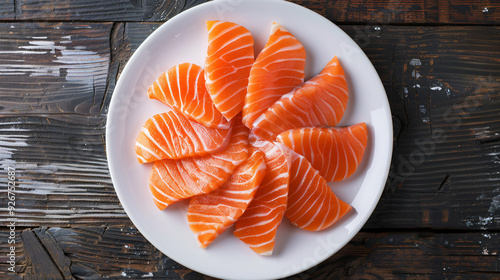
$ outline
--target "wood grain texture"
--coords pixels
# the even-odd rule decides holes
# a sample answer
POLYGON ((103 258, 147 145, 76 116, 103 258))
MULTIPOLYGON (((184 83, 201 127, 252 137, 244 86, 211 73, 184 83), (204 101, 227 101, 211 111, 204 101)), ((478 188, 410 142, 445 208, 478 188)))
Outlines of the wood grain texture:
POLYGON ((51 1, 23 0, 16 0, 16 19, 24 20, 28 19, 43 20, 74 20, 97 21, 164 21, 174 16, 181 11, 185 4, 185 0, 118 0, 110 1, 88 0, 73 0, 51 1))
POLYGON ((106 96, 104 104, 103 112, 107 112, 107 107, 115 87, 120 74, 133 53, 148 36, 161 25, 157 23, 116 23, 113 27, 111 35, 111 56, 112 58, 109 70, 106 92, 106 96))
POLYGON ((22 238, 25 250, 27 255, 29 256, 32 267, 32 275, 39 278, 46 279, 69 279, 63 274, 59 272, 58 266, 57 259, 52 260, 49 254, 41 243, 44 241, 40 241, 36 236, 36 233, 31 231, 22 231, 22 238))
POLYGON ((485 24, 491 24, 498 25, 500 18, 500 2, 495 0, 463 0, 455 1, 448 0, 444 1, 438 1, 441 8, 439 9, 440 23, 449 23, 472 24, 476 23, 485 24))
POLYGON ((336 23, 346 23, 397 24, 435 24, 439 23, 444 24, 466 24, 470 25, 483 24, 498 24, 500 21, 500 4, 498 1, 486 0, 466 0, 452 1, 448 0, 444 1, 438 0, 385 0, 381 1, 359 0, 344 0, 336 1, 322 0, 318 1, 314 0, 292 0, 290 1, 309 8, 321 14, 336 23))
POLYGON ((438 21, 438 11, 437 0, 433 1, 427 0, 393 0, 373 1, 361 0, 347 1, 349 0, 336 1, 320 0, 322 1, 302 0, 291 0, 296 3, 313 10, 319 13, 335 23, 370 23, 374 24, 378 23, 383 24, 412 23, 433 23, 438 21))
POLYGON ((0 90, 0 115, 55 114, 66 114, 99 115, 105 90, 110 58, 109 38, 112 24, 106 23, 100 24, 78 23, 43 23, 30 22, 26 23, 0 23, 0 90))
MULTIPOLYGON (((124 225, 130 223, 117 198, 109 176, 103 138, 105 129, 105 117, 89 117, 77 115, 64 115, 56 114, 47 116, 0 117, 0 159, 3 174, 9 166, 16 169, 16 210, 17 226, 49 225, 67 226, 79 224, 96 224, 100 225, 117 224, 124 225)), ((0 205, 7 205, 7 188, 0 188, 0 205)), ((0 222, 9 221, 7 209, 2 207, 0 211, 0 222)), ((7 176, 0 176, 0 185, 7 186, 7 176)))
MULTIPOLYGON (((498 264, 500 260, 500 245, 497 241, 499 233, 436 233, 425 231, 417 233, 398 232, 388 233, 361 232, 339 252, 320 265, 287 279, 454 279, 459 276, 477 279, 493 279, 499 272, 498 264)), ((49 268, 59 267, 61 273, 66 273, 70 269, 73 277, 77 279, 187 279, 214 279, 191 271, 174 262, 147 242, 135 228, 98 227, 82 228, 55 228, 39 228, 20 232, 24 246, 17 249, 18 265, 21 277, 42 263, 46 263, 43 269, 48 272, 49 268), (47 255, 45 259, 39 259, 40 255, 47 255), (43 253, 34 253, 35 248, 43 253)), ((332 240, 324 240, 318 244, 317 257, 323 256, 332 240)), ((0 277, 6 277, 6 263, 0 262, 0 277)), ((6 248, 0 245, 0 256, 6 256, 6 248)), ((312 260, 305 257, 302 265, 306 265, 312 260)), ((298 271, 301 267, 291 267, 290 272, 298 271)), ((1 231, 0 238, 5 237, 6 233, 1 231)))
MULTIPOLYGON (((309 8, 321 14, 336 23, 350 23, 413 24, 468 24, 472 25, 481 24, 497 24, 500 20, 500 2, 491 0, 461 0, 457 1, 419 0, 387 0, 379 1, 357 0, 340 0, 336 1, 322 0, 292 0, 290 1, 309 8)), ((47 1, 27 0, 1 0, 0 5, 0 19, 35 20, 41 21, 48 20, 64 21, 69 20, 94 21, 165 21, 182 11, 208 1, 203 0, 118 0, 110 2, 81 0, 47 1)), ((239 4, 238 0, 224 0, 229 7, 239 4)))
POLYGON ((385 86, 392 109, 395 134, 393 161, 390 178, 382 200, 367 226, 375 228, 422 227, 445 228, 498 228, 500 224, 498 201, 500 197, 499 151, 500 133, 500 50, 497 46, 500 39, 500 29, 496 27, 386 27, 367 33, 355 26, 342 26, 344 30, 358 41, 378 71, 385 86))
POLYGON ((14 19, 15 15, 15 7, 14 0, 0 0, 0 20, 10 20, 14 19))

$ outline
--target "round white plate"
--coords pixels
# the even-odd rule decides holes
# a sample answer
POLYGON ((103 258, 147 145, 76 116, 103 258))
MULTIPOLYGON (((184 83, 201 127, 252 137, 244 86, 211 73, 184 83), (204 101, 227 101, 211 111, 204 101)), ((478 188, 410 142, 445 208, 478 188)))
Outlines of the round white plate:
POLYGON ((218 0, 200 5, 186 11, 166 22, 147 39, 134 54, 122 72, 111 100, 108 117, 106 135, 106 147, 110 172, 117 194, 125 210, 138 229, 153 245, 172 259, 189 268, 210 276, 227 279, 265 279, 285 277, 305 270, 325 260, 344 246, 363 226, 376 206, 387 178, 392 151, 392 126, 390 110, 383 86, 372 64, 352 39, 331 22, 314 12, 295 4, 279 0, 218 0), (348 125, 366 121, 369 128, 369 142, 363 161, 354 175, 345 181, 331 185, 335 193, 343 200, 353 205, 355 210, 331 228, 320 232, 308 232, 293 227, 285 218, 277 233, 274 255, 265 258, 256 254, 243 243, 233 236, 231 228, 220 236, 206 249, 199 248, 188 226, 186 217, 187 203, 180 202, 160 212, 154 204, 148 185, 148 181, 151 165, 140 165, 136 159, 134 144, 142 124, 153 115, 167 110, 164 104, 147 98, 147 90, 160 74, 176 64, 186 62, 202 65, 207 45, 207 33, 205 24, 206 20, 219 20, 235 22, 246 27, 254 35, 256 52, 260 51, 267 40, 273 22, 279 22, 302 42, 307 51, 306 78, 310 78, 319 72, 334 55, 338 56, 346 74, 351 95, 346 113, 340 125, 348 125))

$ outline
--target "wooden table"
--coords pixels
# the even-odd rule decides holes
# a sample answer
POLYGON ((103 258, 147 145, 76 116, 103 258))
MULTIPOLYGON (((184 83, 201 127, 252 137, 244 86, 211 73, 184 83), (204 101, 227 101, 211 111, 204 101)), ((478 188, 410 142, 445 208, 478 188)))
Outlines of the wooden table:
MULTIPOLYGON (((346 247, 323 263, 290 279, 500 279, 500 257, 500 2, 491 0, 410 0, 354 1, 293 0, 318 12, 337 24, 361 46, 373 63, 383 81, 392 110, 394 126, 394 154, 390 176, 380 203, 364 228, 346 247)), ((105 132, 107 109, 117 80, 128 59, 146 37, 168 19, 204 0, 117 0, 113 1, 85 0, 46 1, 24 0, 0 0, 0 221, 0 279, 210 279, 176 263, 153 247, 135 228, 120 205, 109 176, 105 151, 105 132), (7 189, 11 178, 16 185, 13 217, 8 209, 9 195, 7 189), (8 254, 15 254, 15 272, 9 271, 8 254), (7 177, 14 168, 15 178, 7 177)))

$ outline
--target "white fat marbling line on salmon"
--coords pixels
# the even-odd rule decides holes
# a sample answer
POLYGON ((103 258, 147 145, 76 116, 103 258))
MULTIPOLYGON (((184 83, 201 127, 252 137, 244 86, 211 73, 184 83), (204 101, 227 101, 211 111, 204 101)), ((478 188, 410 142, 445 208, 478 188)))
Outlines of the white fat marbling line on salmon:
POLYGON ((153 196, 153 200, 165 206, 168 206, 168 204, 158 199, 157 197, 153 196))
POLYGON ((345 77, 342 75, 332 73, 339 71, 339 66, 334 57, 328 64, 319 74, 299 87, 296 87, 274 102, 264 113, 257 117, 253 125, 253 132, 263 137, 270 139, 274 139, 280 132, 297 127, 320 126, 333 126, 339 121, 345 110, 345 103, 348 98, 348 92, 345 77), (319 110, 320 107, 327 110, 319 110), (305 103, 304 100, 310 100, 305 103))
POLYGON ((162 201, 169 200, 169 204, 195 195, 207 193, 222 185, 232 173, 236 167, 246 159, 247 149, 247 133, 246 129, 241 129, 242 125, 239 125, 238 132, 232 135, 229 146, 224 151, 215 154, 197 158, 189 158, 175 161, 167 160, 155 163, 151 179, 157 176, 160 180, 155 181, 160 185, 155 185, 155 182, 150 180, 152 185, 157 192, 153 192, 162 201), (193 181, 193 175, 197 176, 197 182, 193 181), (169 193, 168 197, 164 194, 169 193))
POLYGON ((202 156, 208 154, 226 146, 230 137, 231 129, 223 131, 227 134, 222 136, 222 131, 216 129, 208 128, 198 123, 189 120, 174 111, 155 115, 149 119, 141 129, 139 137, 137 141, 140 145, 136 145, 136 153, 140 156, 146 159, 146 163, 161 159, 178 159, 193 156, 202 156), (147 128, 153 125, 152 132, 147 128))
MULTIPOLYGON (((286 51, 292 50, 298 46, 300 46, 301 47, 294 50, 301 49, 302 46, 294 36, 290 35, 283 35, 272 43, 268 45, 267 44, 261 52, 263 52, 267 51, 271 48, 277 44, 282 42, 283 41, 288 40, 286 41, 290 41, 294 44, 290 44, 289 47, 281 48, 284 49, 288 50, 286 51)), ((278 50, 271 55, 273 55, 280 52, 282 50, 281 49, 279 50, 278 50)))
MULTIPOLYGON (((154 157, 156 160, 160 160, 161 159, 160 156, 150 149, 141 144, 136 142, 136 147, 140 148, 141 152, 141 154, 145 154, 145 153, 149 155, 154 157)), ((141 156, 143 155, 139 155, 140 157, 144 159, 145 158, 141 156)), ((147 160, 144 161, 147 162, 147 160)))
MULTIPOLYGON (((149 141, 150 141, 158 148, 166 154, 170 156, 171 156, 169 152, 167 151, 162 147, 164 145, 161 145, 152 137, 150 133, 147 129, 143 127, 140 131, 141 132, 146 136, 149 141)), ((154 153, 151 149, 148 149, 143 145, 139 143, 136 143, 136 147, 137 146, 149 153, 153 155, 156 159, 161 159, 161 158, 158 154, 154 153)))
MULTIPOLYGON (((254 56, 247 55, 249 56, 239 56, 230 61, 225 60, 223 56, 218 57, 217 59, 212 61, 212 62, 205 65, 207 68, 207 66, 211 66, 212 64, 217 62, 220 60, 221 60, 227 63, 231 63, 242 60, 251 59, 253 62, 254 56)), ((253 45, 251 44, 245 44, 236 48, 232 49, 226 53, 225 52, 225 56, 226 56, 231 53, 239 51, 244 49, 253 47, 253 45)), ((207 71, 205 74, 205 77, 207 77, 207 71)), ((251 65, 247 66, 245 67, 251 67, 251 65)))
MULTIPOLYGON (((162 136, 165 141, 166 145, 167 143, 168 150, 173 151, 175 152, 176 148, 173 145, 172 141, 168 141, 168 140, 163 129, 161 129, 158 123, 157 121, 156 123, 155 117, 152 117, 151 119, 154 123, 155 127, 157 130, 162 136)), ((167 122, 166 118, 164 117, 168 115, 166 114, 159 114, 159 116, 161 119, 163 124, 166 124, 167 122)), ((169 152, 165 153, 171 158, 172 158, 172 154, 169 152)), ((170 115, 169 113, 168 117, 170 115)), ((166 130, 169 131, 171 130, 166 130)))
MULTIPOLYGON (((216 40, 217 40, 223 35, 233 30, 240 28, 240 26, 235 24, 225 28, 217 34, 217 36, 211 40, 210 39, 208 44, 210 45, 216 40)), ((209 34, 213 34, 216 27, 222 25, 220 24, 225 24, 222 22, 218 22, 214 24, 213 24, 212 28, 208 31, 209 34)), ((222 48, 225 46, 223 45, 221 48, 222 48)))
MULTIPOLYGON (((340 214, 340 211, 337 211, 337 213, 333 220, 329 223, 328 224, 324 224, 324 226, 328 227, 334 224, 340 217, 339 218, 340 214)), ((340 203, 340 201, 338 197, 334 195, 333 197, 334 197, 336 201, 334 202, 336 203, 329 203, 329 206, 335 205, 339 205, 340 203)), ((319 228, 321 228, 320 226, 319 228)), ((326 215, 325 216, 326 218, 326 215)))
MULTIPOLYGON (((275 64, 278 64, 290 62, 305 62, 305 59, 303 58, 284 58, 282 59, 277 59, 270 62, 263 67, 261 68, 264 69, 266 71, 271 72, 272 70, 268 69, 275 64)), ((286 70, 285 68, 284 70, 286 70)))
POLYGON ((330 181, 337 177, 337 173, 340 165, 339 162, 343 162, 346 167, 344 174, 338 175, 338 179, 344 179, 350 176, 350 172, 356 169, 360 162, 363 154, 358 155, 359 151, 364 151, 364 146, 361 141, 360 136, 354 133, 353 128, 361 129, 366 136, 366 128, 361 125, 356 125, 350 127, 337 129, 333 128, 329 129, 325 128, 311 128, 291 130, 281 134, 277 137, 277 141, 288 144, 291 149, 303 154, 320 172, 323 177, 328 181, 330 181), (322 134, 332 144, 326 147, 326 141, 322 147, 319 146, 319 140, 322 134), (300 132, 301 137, 293 138, 293 131, 300 132), (315 141, 311 140, 315 130, 319 133, 315 141), (353 167, 348 163, 353 160, 353 167), (335 154, 337 158, 331 157, 335 154), (336 151, 333 155, 332 151, 336 151))
MULTIPOLYGON (((180 80, 179 65, 176 65, 175 69, 176 73, 176 77, 177 89, 180 89, 176 92, 178 93, 178 97, 174 100, 180 100, 180 104, 177 105, 181 108, 184 108, 184 99, 182 98, 182 94, 180 90, 181 86, 180 80)), ((189 84, 189 82, 185 83, 188 84, 189 84)))
POLYGON ((225 118, 229 120, 235 117, 236 114, 240 112, 244 104, 244 99, 248 82, 248 76, 254 60, 253 38, 250 32, 240 25, 228 22, 215 22, 209 31, 209 42, 205 64, 205 73, 206 87, 215 106, 225 118))
MULTIPOLYGON (((307 183, 305 188, 309 190, 314 188, 313 192, 315 193, 320 192, 314 201, 312 201, 312 196, 305 197, 305 195, 301 197, 296 201, 301 203, 300 204, 299 208, 295 211, 296 212, 288 217, 297 220, 301 218, 310 212, 312 208, 318 206, 316 204, 321 197, 325 195, 325 188, 321 188, 320 184, 318 182, 318 178, 319 174, 316 170, 314 177, 315 179, 312 181, 307 183)), ((312 170, 309 169, 307 173, 308 173, 312 170)), ((289 206, 293 208, 293 205, 289 206)), ((311 221, 307 222, 310 223, 311 221)))
MULTIPOLYGON (((319 196, 313 203, 311 206, 311 208, 313 204, 314 206, 319 205, 316 211, 309 221, 304 224, 303 227, 307 227, 308 226, 314 221, 321 211, 324 205, 325 205, 325 201, 328 196, 325 195, 326 191, 324 188, 321 188, 321 192, 319 196), (321 203, 317 202, 321 200, 321 203)), ((302 218, 306 213, 305 212, 302 216, 298 217, 298 219, 302 218)), ((308 212, 312 209, 308 209, 308 212)), ((326 217, 327 216, 323 217, 326 218, 326 217)))
POLYGON ((244 107, 244 123, 250 127, 254 126, 255 120, 271 105, 278 99, 296 86, 303 84, 304 75, 305 53, 303 46, 291 33, 275 34, 278 30, 284 32, 288 32, 278 24, 273 24, 269 40, 252 67, 249 83, 247 97, 247 101, 244 107), (265 88, 260 87, 261 81, 273 79, 273 84, 265 88), (280 69, 270 69, 275 65, 281 65, 280 69), (290 82, 290 77, 295 78, 295 82, 290 82), (270 53, 272 48, 278 48, 271 53, 270 53), (286 83, 282 86, 279 86, 282 82, 286 83))
MULTIPOLYGON (((265 236, 277 230, 279 223, 275 223, 275 225, 268 230, 261 233, 255 234, 249 234, 245 235, 244 239, 254 238, 262 236, 265 236)), ((263 225, 268 224, 275 221, 278 217, 279 212, 277 215, 276 215, 266 223, 260 225, 263 225)), ((256 243, 249 246, 258 247, 263 245, 263 243, 256 243)), ((244 228, 239 228, 240 231, 246 229, 244 228)), ((274 241, 274 238, 273 238, 269 241, 274 241)), ((251 226, 247 227, 245 228, 251 228, 249 227, 251 226)), ((259 225, 254 225, 257 226, 259 225)))
POLYGON ((293 155, 290 186, 291 190, 289 197, 290 202, 285 213, 288 219, 295 225, 301 228, 314 231, 321 230, 330 226, 336 222, 340 217, 349 211, 352 208, 339 200, 331 190, 327 183, 305 158, 292 151, 293 155), (347 212, 341 209, 341 203, 347 208, 347 212), (323 217, 320 217, 321 213, 325 213, 323 217), (311 218, 305 219, 306 215, 311 218))
MULTIPOLYGON (((210 55, 214 55, 218 52, 222 50, 226 47, 232 43, 233 43, 243 38, 247 38, 251 36, 248 34, 242 34, 232 38, 224 43, 217 51, 210 55)), ((212 42, 214 41, 210 42, 208 43, 210 44, 214 43, 212 42)))
POLYGON ((223 129, 227 129, 231 126, 216 109, 205 87, 204 70, 199 66, 189 63, 176 65, 165 72, 156 80, 150 90, 150 97, 157 99, 187 116, 187 117, 200 123, 207 127, 223 129), (190 85, 191 81, 195 84, 190 85))
POLYGON ((260 254, 267 255, 271 254, 274 246, 274 237, 284 215, 288 190, 288 171, 288 165, 285 154, 281 147, 266 141, 255 141, 251 144, 266 154, 267 172, 265 178, 258 190, 256 196, 245 213, 236 224, 236 229, 233 233, 251 248, 260 254), (277 179, 276 177, 282 178, 282 180, 277 179), (259 240, 263 238, 264 236, 265 240, 259 240))
MULTIPOLYGON (((208 72, 205 72, 205 74, 206 84, 209 86, 215 83, 220 80, 231 76, 237 73, 238 71, 239 70, 249 68, 252 66, 250 65, 245 65, 247 66, 235 67, 228 67, 224 68, 227 70, 228 69, 233 70, 231 71, 226 73, 225 75, 221 76, 214 80, 209 77, 208 72)), ((242 57, 239 59, 237 59, 230 62, 224 62, 229 63, 235 62, 237 61, 252 58, 253 60, 253 57, 242 57)), ((211 62, 214 63, 218 61, 216 61, 211 62)), ((223 60, 222 58, 219 59, 223 60)))
MULTIPOLYGON (((225 84, 225 85, 220 88, 219 89, 219 90, 212 95, 213 100, 214 99, 217 99, 221 93, 222 94, 225 96, 226 96, 226 89, 232 85, 239 82, 238 80, 233 80, 233 81, 226 83, 225 84)), ((229 100, 229 98, 226 98, 225 101, 229 100)), ((218 103, 221 104, 223 103, 218 103)))
MULTIPOLYGON (((165 179, 162 175, 157 166, 153 166, 153 170, 158 174, 158 176, 163 184, 164 185, 167 187, 168 191, 170 191, 172 195, 177 195, 181 196, 182 195, 176 192, 176 191, 171 189, 165 179)), ((149 185, 151 186, 161 195, 165 198, 169 199, 170 200, 175 201, 175 200, 174 196, 171 196, 164 192, 156 185, 152 183, 149 185)), ((160 198, 157 197, 159 200, 161 197, 160 198)))
POLYGON ((204 248, 218 236, 238 220, 252 200, 260 182, 264 175, 266 167, 263 154, 254 152, 247 160, 247 161, 238 167, 225 184, 218 189, 216 193, 211 193, 193 198, 190 202, 188 210, 188 222, 191 229, 195 234, 201 247, 204 248), (248 177, 250 171, 252 176, 248 177))

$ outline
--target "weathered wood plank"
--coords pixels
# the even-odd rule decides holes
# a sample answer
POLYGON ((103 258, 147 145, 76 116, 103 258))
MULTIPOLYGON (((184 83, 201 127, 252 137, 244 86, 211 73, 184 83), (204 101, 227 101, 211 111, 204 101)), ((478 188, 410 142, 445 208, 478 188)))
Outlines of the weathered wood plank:
POLYGON ((467 24, 471 25, 482 24, 493 24, 497 25, 500 21, 500 4, 498 1, 486 0, 461 0, 457 1, 425 0, 394 0, 372 1, 368 0, 334 1, 322 0, 318 1, 314 0, 292 0, 290 1, 305 6, 321 14, 336 23, 361 23, 398 24, 402 23, 409 24, 467 24))
MULTIPOLYGON (((336 254, 321 264, 289 279, 453 279, 457 276, 472 276, 476 279, 494 279, 500 271, 499 264, 500 245, 498 241, 498 233, 435 233, 426 231, 414 233, 397 232, 389 233, 379 233, 361 232, 347 245, 336 254)), ((24 247, 18 252, 18 256, 30 255, 26 236, 35 236, 38 231, 54 240, 47 243, 46 239, 41 239, 35 244, 44 248, 53 248, 64 253, 69 260, 72 276, 78 279, 146 279, 212 279, 187 269, 168 258, 147 242, 135 228, 97 228, 60 228, 38 229, 23 232, 24 247)), ((69 262, 56 258, 48 258, 49 266, 57 266, 61 260, 65 265, 69 262)), ((21 276, 29 263, 19 262, 19 272, 21 276)), ((7 275, 3 261, 0 265, 0 277, 7 275)), ((6 254, 4 247, 0 246, 0 258, 6 254)), ((318 247, 318 255, 323 254, 324 247, 318 247)), ((0 239, 5 236, 5 232, 0 232, 0 239)), ((328 240, 324 240, 323 246, 328 246, 328 240)), ((304 259, 304 264, 312 260, 304 259)), ((300 268, 291 268, 292 272, 300 268)))
MULTIPOLYGON (((39 243, 43 244, 44 248, 50 256, 56 266, 58 271, 60 275, 59 279, 63 279, 65 280, 69 279, 73 279, 70 268, 71 262, 69 258, 65 255, 63 251, 58 244, 56 240, 51 234, 46 231, 46 228, 39 228, 31 231, 37 235, 35 236, 39 239, 39 243)), ((28 256, 33 264, 34 257, 33 256, 28 256)), ((23 241, 26 242, 26 240, 23 236, 23 241)), ((41 276, 37 272, 36 276, 41 276)), ((26 231, 22 233, 24 237, 24 235, 26 231)))
POLYGON ((116 0, 111 2, 94 0, 75 0, 53 1, 19 0, 16 3, 16 19, 27 20, 25 19, 46 20, 55 20, 59 21, 64 20, 101 21, 165 21, 172 17, 181 11, 185 4, 185 0, 162 0, 158 1, 154 0, 116 0))
POLYGON ((108 23, 98 24, 76 23, 43 23, 29 22, 27 23, 0 23, 0 89, 0 115, 11 114, 15 115, 24 114, 62 113, 66 114, 73 113, 87 115, 95 115, 99 114, 105 90, 110 57, 109 37, 112 25, 108 23))
POLYGON ((106 110, 115 87, 118 77, 133 53, 148 36, 161 25, 157 23, 134 23, 128 24, 122 23, 118 23, 114 25, 111 36, 111 56, 112 58, 109 70, 106 92, 106 97, 104 111, 106 110))
MULTIPOLYGON (((379 1, 357 0, 353 1, 347 0, 332 1, 324 0, 292 0, 290 1, 309 8, 323 15, 332 21, 338 23, 377 23, 434 24, 438 23, 447 24, 498 24, 500 20, 500 2, 489 0, 469 0, 449 1, 427 0, 389 0, 379 1)), ((73 0, 42 2, 34 0, 17 0, 3 0, 0 4, 0 19, 41 20, 50 20, 63 21, 68 20, 101 21, 165 21, 182 11, 208 1, 206 0, 163 0, 159 1, 149 0, 140 1, 136 0, 118 0, 111 3, 94 0, 90 1, 78 0, 73 0)), ((235 0, 225 0, 228 8, 237 5, 240 1, 235 0)))
POLYGON ((446 1, 439 1, 439 4, 443 6, 442 10, 440 7, 440 16, 439 23, 455 23, 470 24, 473 22, 484 24, 491 24, 498 25, 500 18, 500 2, 493 0, 463 0, 455 1, 448 0, 446 1))
POLYGON ((497 228, 500 224, 498 201, 500 197, 499 151, 500 129, 500 50, 497 46, 500 41, 500 29, 488 27, 383 27, 366 34, 356 26, 342 26, 344 30, 359 42, 377 69, 384 83, 390 101, 395 127, 394 155, 390 178, 383 198, 367 227, 412 227, 416 226, 446 228, 480 227, 497 228))
MULTIPOLYGON (((120 205, 109 177, 104 145, 105 117, 89 117, 77 115, 55 115, 18 117, 0 117, 0 162, 2 173, 6 171, 9 166, 16 169, 16 207, 15 214, 18 226, 49 225, 69 226, 83 223, 103 225, 114 224, 131 224, 120 205)), ((7 205, 7 188, 1 188, 0 205, 7 205)), ((0 221, 9 221, 10 217, 6 208, 0 208, 0 221)), ((0 176, 0 184, 7 186, 7 176, 0 176)))
POLYGON ((334 1, 322 0, 318 1, 306 0, 294 0, 290 1, 311 9, 319 13, 335 23, 370 23, 374 24, 378 23, 383 24, 406 23, 434 23, 438 21, 438 10, 437 1, 421 0, 395 0, 373 1, 364 0, 344 1, 334 1))
POLYGON ((28 257, 33 267, 33 275, 40 278, 45 279, 60 279, 62 276, 57 268, 57 266, 51 259, 49 255, 45 250, 43 245, 39 241, 36 237, 34 233, 30 231, 23 231, 22 236, 24 246, 28 257))
POLYGON ((435 233, 429 232, 407 233, 369 233, 361 232, 353 240, 336 254, 320 265, 289 279, 462 279, 459 277, 470 277, 474 279, 493 279, 498 277, 500 271, 498 266, 500 249, 497 234, 483 233, 435 233))
POLYGON ((17 228, 12 228, 13 232, 13 235, 11 235, 11 230, 8 225, 9 223, 3 223, 0 229, 0 274, 2 279, 7 276, 16 276, 9 279, 20 279, 20 278, 18 273, 22 272, 26 266, 25 250, 23 241, 21 237, 22 231, 17 228), (13 273, 9 270, 13 266, 7 262, 12 260, 11 257, 13 257, 14 265, 13 270, 17 273, 13 273), (11 247, 14 247, 14 250, 12 254, 11 247), (10 237, 13 236, 13 239, 10 237))
POLYGON ((0 0, 0 20, 10 20, 14 19, 15 15, 15 11, 14 6, 15 8, 14 0, 0 0))

